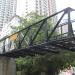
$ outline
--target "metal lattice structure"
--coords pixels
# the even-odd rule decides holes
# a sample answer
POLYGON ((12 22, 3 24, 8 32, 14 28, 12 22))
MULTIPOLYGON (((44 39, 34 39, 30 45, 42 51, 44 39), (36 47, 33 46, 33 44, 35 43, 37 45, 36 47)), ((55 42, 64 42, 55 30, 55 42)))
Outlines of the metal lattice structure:
POLYGON ((75 40, 74 31, 72 26, 74 26, 71 24, 75 22, 74 18, 72 21, 71 18, 71 12, 75 12, 75 10, 69 7, 52 15, 36 23, 34 23, 34 24, 27 27, 11 35, 1 39, 0 42, 0 48, 1 52, 0 54, 1 56, 16 57, 20 56, 31 55, 37 53, 44 54, 42 53, 51 52, 58 53, 60 50, 61 49, 63 48, 68 50, 75 51, 75 40), (52 23, 52 18, 58 15, 59 14, 61 14, 60 18, 57 20, 56 24, 54 23, 52 23), (61 23, 63 22, 63 19, 66 14, 67 18, 67 20, 65 23, 61 23), (51 25, 54 24, 56 25, 51 25))

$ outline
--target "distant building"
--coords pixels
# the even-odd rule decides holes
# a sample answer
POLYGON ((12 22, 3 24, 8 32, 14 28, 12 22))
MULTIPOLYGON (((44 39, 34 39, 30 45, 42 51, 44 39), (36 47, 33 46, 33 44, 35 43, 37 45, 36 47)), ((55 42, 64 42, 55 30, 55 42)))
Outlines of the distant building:
POLYGON ((0 0, 0 31, 2 31, 3 25, 9 21, 12 16, 15 16, 13 15, 17 12, 16 11, 17 0, 0 0))
MULTIPOLYGON (((25 0, 25 3, 24 10, 25 8, 24 12, 25 10, 25 15, 26 15, 31 12, 35 12, 39 14, 40 15, 49 16, 56 12, 56 4, 55 0, 25 0)), ((16 14, 16 10, 17 0, 0 0, 0 4, 1 8, 0 13, 0 31, 4 32, 2 31, 5 30, 5 28, 9 26, 11 21, 10 21, 12 17, 16 14), (3 30, 2 29, 3 27, 3 30)), ((56 21, 56 17, 52 18, 53 22, 54 24, 56 21)), ((18 6, 18 8, 19 8, 19 7, 18 6)))
MULTIPOLYGON (((56 1, 54 0, 25 0, 25 14, 23 15, 26 15, 31 12, 34 12, 40 15, 45 16, 46 16, 46 17, 51 15, 55 13, 56 13, 56 1)), ((52 25, 53 23, 54 27, 57 21, 57 16, 55 16, 49 20, 52 20, 52 25)))
POLYGON ((40 15, 50 16, 52 14, 56 12, 56 4, 55 0, 25 0, 25 14, 32 12, 35 12, 39 14, 40 15))

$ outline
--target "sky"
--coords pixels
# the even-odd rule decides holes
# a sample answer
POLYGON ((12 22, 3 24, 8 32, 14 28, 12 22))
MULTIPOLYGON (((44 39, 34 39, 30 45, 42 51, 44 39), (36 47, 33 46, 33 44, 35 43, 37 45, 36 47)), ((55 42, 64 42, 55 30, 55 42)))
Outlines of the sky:
MULTIPOLYGON (((75 9, 75 0, 56 0, 56 3, 57 11, 59 11, 65 8, 70 7, 74 9, 75 9)), ((75 19, 75 12, 72 12, 71 15, 72 20, 75 19)), ((75 30, 75 22, 73 23, 72 24, 73 30, 75 30)))
MULTIPOLYGON (((57 11, 59 11, 67 7, 70 7, 75 8, 75 0, 56 0, 56 3, 57 11)), ((25 9, 25 0, 17 0, 17 15, 22 16, 23 16, 25 9)))
POLYGON ((57 11, 61 10, 67 7, 70 7, 75 8, 75 0, 56 0, 57 11))

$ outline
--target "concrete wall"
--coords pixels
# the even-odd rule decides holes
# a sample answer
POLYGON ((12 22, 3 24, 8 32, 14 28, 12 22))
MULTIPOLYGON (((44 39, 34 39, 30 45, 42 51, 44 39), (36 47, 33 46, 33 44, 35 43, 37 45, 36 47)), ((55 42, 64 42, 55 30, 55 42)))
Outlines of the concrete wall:
POLYGON ((0 57, 0 75, 16 75, 16 66, 15 59, 6 57, 0 57))

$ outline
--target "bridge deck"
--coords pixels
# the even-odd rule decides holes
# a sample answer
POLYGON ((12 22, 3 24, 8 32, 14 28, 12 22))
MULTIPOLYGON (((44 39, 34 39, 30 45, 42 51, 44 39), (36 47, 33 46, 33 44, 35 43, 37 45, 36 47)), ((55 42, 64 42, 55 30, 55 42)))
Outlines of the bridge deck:
POLYGON ((67 38, 61 38, 63 39, 60 38, 56 40, 54 39, 55 40, 51 40, 42 44, 31 46, 27 48, 16 49, 11 51, 6 52, 2 54, 0 54, 0 56, 4 56, 16 58, 20 56, 23 57, 27 55, 33 56, 33 55, 37 54, 41 54, 41 55, 45 54, 49 52, 54 53, 60 53, 60 51, 66 49, 64 50, 75 51, 75 37, 69 37, 67 38))

